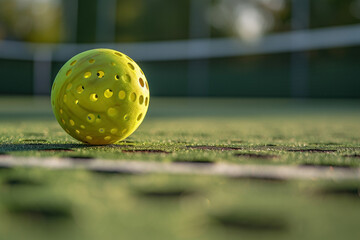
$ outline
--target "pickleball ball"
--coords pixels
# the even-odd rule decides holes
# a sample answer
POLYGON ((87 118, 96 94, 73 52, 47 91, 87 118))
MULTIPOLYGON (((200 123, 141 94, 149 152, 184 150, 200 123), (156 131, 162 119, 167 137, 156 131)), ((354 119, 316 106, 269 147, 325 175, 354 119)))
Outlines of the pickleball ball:
POLYGON ((58 73, 52 86, 51 97, 52 108, 56 118, 62 128, 70 135, 77 140, 94 145, 100 145, 111 144, 126 138, 134 132, 139 126, 143 120, 148 109, 150 96, 148 82, 143 72, 137 64, 128 56, 118 51, 109 49, 95 49, 83 52, 73 57, 67 62, 63 66, 58 73))

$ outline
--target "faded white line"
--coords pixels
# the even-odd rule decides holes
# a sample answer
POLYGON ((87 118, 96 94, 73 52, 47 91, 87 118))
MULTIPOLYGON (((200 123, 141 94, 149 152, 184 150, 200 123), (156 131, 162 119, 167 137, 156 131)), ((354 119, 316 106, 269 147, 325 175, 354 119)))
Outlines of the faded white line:
POLYGON ((215 175, 233 177, 246 177, 265 178, 288 179, 332 179, 341 180, 360 179, 360 168, 342 168, 322 167, 275 165, 250 165, 223 163, 205 164, 176 163, 164 162, 125 160, 104 160, 100 159, 88 160, 77 160, 66 158, 46 158, 24 157, 0 156, 0 167, 36 167, 52 169, 84 169, 96 171, 113 172, 125 172, 138 174, 143 173, 183 174, 208 175, 215 175))

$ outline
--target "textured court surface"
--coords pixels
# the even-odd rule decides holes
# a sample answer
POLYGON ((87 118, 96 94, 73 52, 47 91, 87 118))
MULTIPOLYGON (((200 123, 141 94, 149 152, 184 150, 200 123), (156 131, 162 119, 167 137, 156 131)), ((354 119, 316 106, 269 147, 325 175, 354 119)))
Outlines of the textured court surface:
POLYGON ((62 130, 51 114, 49 98, 3 98, 0 102, 0 239, 112 239, 116 238, 125 239, 263 239, 358 239, 360 232, 358 225, 360 218, 359 174, 360 158, 360 101, 345 100, 331 101, 247 100, 225 99, 153 99, 150 104, 149 113, 139 130, 124 142, 108 146, 89 146, 76 142, 62 130))

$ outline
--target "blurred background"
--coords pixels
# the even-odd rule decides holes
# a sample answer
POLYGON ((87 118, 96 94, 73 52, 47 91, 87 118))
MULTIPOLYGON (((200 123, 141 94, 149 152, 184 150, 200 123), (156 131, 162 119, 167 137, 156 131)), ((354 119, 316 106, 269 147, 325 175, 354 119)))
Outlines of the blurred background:
POLYGON ((292 98, 360 98, 360 0, 164 0, 0 0, 0 95, 49 95, 52 82, 61 66, 74 55, 85 50, 102 47, 116 49, 127 54, 137 61, 146 74, 150 84, 150 89, 153 96, 283 97, 292 98))

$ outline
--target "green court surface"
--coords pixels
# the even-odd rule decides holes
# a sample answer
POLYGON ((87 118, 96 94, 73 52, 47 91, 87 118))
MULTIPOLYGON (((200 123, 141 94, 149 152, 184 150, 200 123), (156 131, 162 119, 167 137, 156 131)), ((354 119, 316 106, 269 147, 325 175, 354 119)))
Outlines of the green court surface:
POLYGON ((276 99, 207 99, 155 98, 151 99, 148 113, 139 129, 125 141, 107 146, 91 146, 80 143, 68 136, 52 115, 49 98, 35 98, 1 97, 0 102, 0 208, 0 239, 195 239, 358 239, 360 235, 358 224, 360 219, 360 100, 298 100, 276 99), (150 163, 159 164, 153 166, 170 166, 159 173, 155 170, 141 171, 95 167, 86 167, 99 160, 103 163, 138 163, 140 167, 150 163), (216 174, 210 170, 219 166, 253 167, 254 171, 216 174), (297 170, 299 174, 294 177, 276 171, 285 166, 297 170), (51 165, 44 167, 40 163, 54 160, 72 165, 51 165), (185 166, 189 169, 196 169, 193 173, 172 171, 185 166), (272 174, 264 174, 259 170, 265 166, 275 170, 272 174), (31 167, 25 162, 37 160, 31 167), (327 172, 325 177, 316 175, 320 172, 327 172), (337 178, 339 171, 346 177, 337 178))

